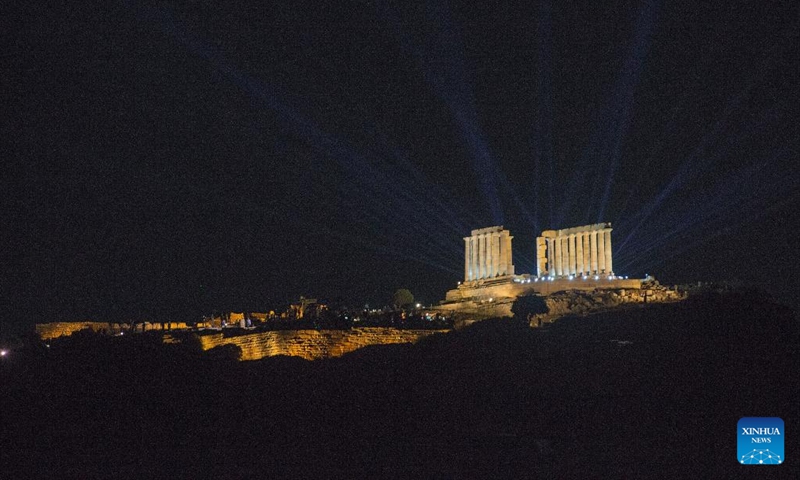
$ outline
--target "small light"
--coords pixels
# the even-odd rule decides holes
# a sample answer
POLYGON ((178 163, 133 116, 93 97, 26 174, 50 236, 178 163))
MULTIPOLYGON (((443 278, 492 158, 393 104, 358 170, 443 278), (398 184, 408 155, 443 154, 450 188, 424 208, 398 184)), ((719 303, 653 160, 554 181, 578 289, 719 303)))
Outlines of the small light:
POLYGON ((582 278, 583 280, 587 280, 588 277, 584 275, 582 278))
POLYGON ((493 298, 489 298, 489 302, 493 302, 493 298))
POLYGON ((600 277, 596 275, 594 278, 596 280, 600 279, 598 278, 600 277))
POLYGON ((7 355, 8 353, 8 351, 4 349, 2 350, 0 350, 0 356, 4 356, 3 357, 7 355))
POLYGON ((420 308, 421 304, 420 303, 416 303, 416 308, 420 308))

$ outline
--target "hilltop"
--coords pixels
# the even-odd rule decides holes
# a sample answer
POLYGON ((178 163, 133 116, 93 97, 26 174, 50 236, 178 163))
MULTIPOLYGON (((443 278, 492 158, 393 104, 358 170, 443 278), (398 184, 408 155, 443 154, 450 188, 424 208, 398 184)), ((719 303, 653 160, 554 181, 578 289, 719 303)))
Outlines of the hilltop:
MULTIPOLYGON (((67 477, 186 477, 243 478, 253 476, 288 477, 576 477, 734 477, 748 472, 736 463, 735 424, 742 416, 780 416, 790 432, 800 431, 796 406, 800 353, 797 321, 793 312, 762 297, 734 292, 708 295, 678 303, 643 305, 581 316, 567 316, 537 330, 508 319, 487 320, 448 334, 428 337, 416 344, 367 347, 339 358, 312 362, 284 356, 237 363, 220 352, 199 353, 185 345, 163 345, 145 335, 133 339, 80 335, 58 351, 30 352, 3 371, 4 399, 3 464, 13 473, 41 474, 58 471, 67 477)), ((762 473, 797 479, 800 466, 789 449, 786 464, 762 473)))

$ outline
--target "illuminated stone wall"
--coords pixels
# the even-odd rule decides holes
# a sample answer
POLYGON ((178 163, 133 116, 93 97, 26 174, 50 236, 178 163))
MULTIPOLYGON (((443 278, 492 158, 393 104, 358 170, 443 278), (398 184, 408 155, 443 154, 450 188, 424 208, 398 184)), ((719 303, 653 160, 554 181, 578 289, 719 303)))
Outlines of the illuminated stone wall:
POLYGON ((623 279, 619 278, 609 279, 605 277, 582 279, 573 279, 557 278, 551 281, 525 275, 514 276, 514 278, 492 283, 488 282, 479 285, 469 284, 464 284, 446 293, 446 303, 440 306, 447 309, 450 302, 464 302, 469 301, 480 302, 503 299, 515 299, 520 296, 533 294, 548 295, 565 291, 588 291, 599 290, 640 289, 643 281, 639 279, 623 279))
MULTIPOLYGON (((102 332, 111 334, 115 334, 128 330, 128 326, 114 323, 85 321, 83 322, 55 322, 39 324, 36 325, 36 331, 40 338, 45 341, 64 336, 69 336, 76 332, 87 329, 97 332, 102 332)), ((158 330, 162 330, 162 324, 158 323, 145 323, 136 325, 137 331, 142 331, 143 326, 145 331, 158 330)), ((171 322, 163 324, 164 330, 171 330, 186 329, 189 327, 183 322, 171 322)))
POLYGON ((223 345, 233 344, 242 348, 242 360, 257 360, 262 358, 280 355, 295 356, 310 360, 337 357, 366 346, 411 343, 415 343, 421 339, 434 334, 448 331, 446 330, 401 330, 393 328, 372 327, 374 328, 356 328, 348 330, 289 330, 260 332, 224 338, 222 333, 198 336, 202 349, 206 350, 223 345))

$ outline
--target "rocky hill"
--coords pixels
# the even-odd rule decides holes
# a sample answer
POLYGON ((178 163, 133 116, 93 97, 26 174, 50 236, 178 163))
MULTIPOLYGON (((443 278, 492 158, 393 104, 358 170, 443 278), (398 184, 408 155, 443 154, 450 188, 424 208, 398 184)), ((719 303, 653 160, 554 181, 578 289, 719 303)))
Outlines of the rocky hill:
MULTIPOLYGON (((800 343, 795 313, 764 298, 738 293, 706 295, 679 303, 651 304, 581 316, 566 316, 535 330, 507 319, 485 321, 445 335, 433 335, 413 345, 370 346, 337 358, 312 362, 280 356, 251 362, 237 362, 179 345, 164 345, 145 334, 134 338, 84 335, 46 350, 30 350, 2 369, 2 460, 7 476, 45 477, 56 470, 62 478, 161 478, 165 477, 248 478, 386 478, 739 478, 754 472, 736 463, 736 422, 743 416, 781 416, 788 432, 800 431, 796 399, 800 397, 800 343)), ((758 471, 771 478, 800 478, 800 465, 789 441, 786 464, 758 471)))

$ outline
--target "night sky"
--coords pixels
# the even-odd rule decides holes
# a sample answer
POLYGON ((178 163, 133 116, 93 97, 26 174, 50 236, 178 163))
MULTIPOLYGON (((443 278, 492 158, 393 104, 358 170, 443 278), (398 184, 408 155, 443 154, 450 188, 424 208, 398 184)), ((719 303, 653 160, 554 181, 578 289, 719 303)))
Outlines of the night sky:
POLYGON ((383 306, 398 287, 408 288, 424 303, 437 303, 463 276, 463 237, 476 228, 502 224, 514 234, 514 262, 518 273, 535 272, 534 239, 543 230, 612 221, 615 273, 633 276, 654 275, 664 283, 733 279, 755 283, 796 305, 798 291, 798 121, 798 10, 795 2, 607 1, 599 2, 282 2, 16 2, 15 12, 4 6, 0 65, 4 110, 2 117, 2 295, 5 322, 21 322, 152 315, 189 316, 223 310, 268 310, 303 295, 360 305, 383 306))

